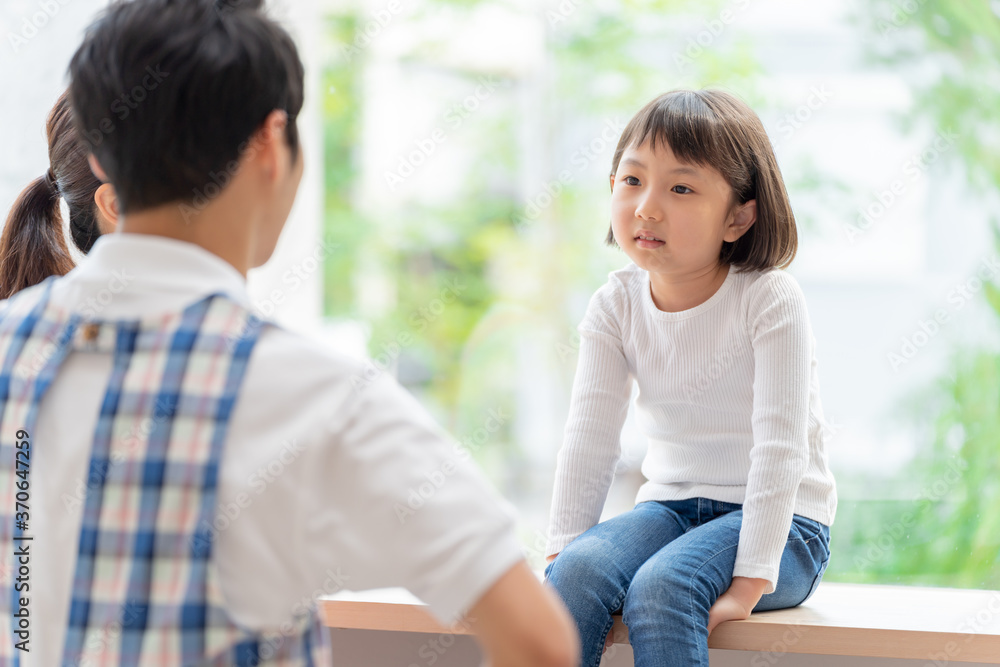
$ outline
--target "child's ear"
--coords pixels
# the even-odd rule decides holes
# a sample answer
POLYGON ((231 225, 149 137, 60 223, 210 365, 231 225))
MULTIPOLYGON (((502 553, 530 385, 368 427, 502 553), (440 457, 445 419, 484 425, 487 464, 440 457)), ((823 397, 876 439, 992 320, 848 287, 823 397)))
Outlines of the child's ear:
POLYGON ((610 184, 611 190, 613 193, 615 178, 615 174, 613 173, 611 174, 610 175, 610 184))
POLYGON ((728 225, 723 239, 728 242, 735 242, 749 230, 756 220, 756 199, 737 206, 733 213, 732 218, 728 225))
POLYGON ((283 110, 274 110, 265 119, 251 141, 252 153, 251 157, 260 161, 269 180, 279 180, 284 171, 290 168, 290 157, 286 160, 284 156, 286 152, 290 152, 286 135, 288 120, 287 112, 283 110))
POLYGON ((103 183, 95 192, 94 199, 97 207, 103 219, 104 225, 99 225, 102 234, 116 231, 118 219, 120 215, 117 199, 113 186, 108 183, 103 183))

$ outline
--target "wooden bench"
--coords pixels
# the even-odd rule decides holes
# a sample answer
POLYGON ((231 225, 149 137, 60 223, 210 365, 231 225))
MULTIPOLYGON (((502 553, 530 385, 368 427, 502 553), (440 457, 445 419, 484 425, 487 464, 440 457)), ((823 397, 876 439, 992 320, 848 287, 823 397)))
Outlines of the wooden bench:
MULTIPOLYGON (((747 651, 919 659, 944 663, 980 662, 1000 664, 1000 591, 824 583, 804 605, 790 609, 753 614, 749 619, 721 624, 709 639, 709 648, 747 651)), ((320 608, 325 624, 330 628, 457 634, 470 634, 465 627, 446 628, 438 623, 419 600, 401 588, 356 593, 344 592, 321 599, 320 608)), ((612 632, 615 643, 628 643, 628 630, 617 616, 612 632)))

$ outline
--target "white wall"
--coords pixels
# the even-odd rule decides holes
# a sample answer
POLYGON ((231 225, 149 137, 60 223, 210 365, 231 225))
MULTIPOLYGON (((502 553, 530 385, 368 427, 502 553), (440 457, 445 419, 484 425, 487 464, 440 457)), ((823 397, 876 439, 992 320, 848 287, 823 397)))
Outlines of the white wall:
POLYGON ((0 209, 5 215, 21 189, 34 179, 44 174, 48 167, 47 150, 44 127, 47 114, 67 84, 66 72, 69 61, 82 36, 83 30, 97 11, 106 5, 105 0, 74 0, 64 5, 53 3, 59 9, 50 17, 40 10, 38 0, 5 0, 0 5, 0 80, 0 126, 3 130, 3 158, 0 162, 0 209), (37 28, 31 23, 32 19, 43 27, 37 28), (18 41, 25 35, 25 44, 18 41))
MULTIPOLYGON (((68 84, 67 67, 88 23, 108 4, 106 0, 4 0, 0 5, 0 92, 0 128, 4 128, 4 159, 0 160, 0 211, 5 215, 22 189, 48 169, 45 121, 52 105, 68 84)), ((318 52, 319 23, 314 19, 320 8, 315 2, 271 1, 272 12, 295 36, 307 64, 306 103, 298 122, 307 163, 299 194, 273 258, 263 267, 250 273, 248 286, 256 306, 285 324, 315 332, 320 329, 321 301, 321 271, 315 258, 325 250, 319 240, 323 200, 323 171, 320 110, 319 69, 309 59, 318 52)))

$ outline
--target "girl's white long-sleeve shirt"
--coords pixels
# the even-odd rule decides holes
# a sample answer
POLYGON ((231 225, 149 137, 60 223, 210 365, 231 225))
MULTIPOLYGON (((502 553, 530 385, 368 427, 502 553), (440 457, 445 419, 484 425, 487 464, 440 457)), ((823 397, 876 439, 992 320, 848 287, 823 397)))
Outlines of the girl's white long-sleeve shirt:
POLYGON ((721 288, 703 304, 680 312, 661 312, 652 301, 648 272, 632 264, 610 274, 608 282, 593 295, 581 325, 579 358, 563 445, 558 455, 547 555, 556 554, 599 520, 621 451, 620 438, 629 403, 633 379, 638 383, 637 427, 648 439, 648 450, 641 467, 646 482, 640 488, 635 502, 702 497, 744 505, 734 576, 767 579, 766 593, 773 592, 793 513, 831 525, 837 504, 834 479, 827 465, 826 444, 830 434, 823 417, 816 370, 815 346, 803 293, 794 278, 784 270, 741 271, 732 266, 721 288))

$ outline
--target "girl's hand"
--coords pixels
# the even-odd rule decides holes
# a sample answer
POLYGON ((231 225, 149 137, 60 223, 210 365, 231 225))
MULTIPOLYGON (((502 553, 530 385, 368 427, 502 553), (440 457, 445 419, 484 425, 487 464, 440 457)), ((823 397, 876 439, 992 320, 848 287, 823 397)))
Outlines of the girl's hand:
POLYGON ((559 554, 557 553, 547 557, 546 560, 547 563, 551 563, 559 554))
POLYGON ((606 637, 604 647, 602 651, 603 656, 613 644, 613 630, 609 631, 606 637))
POLYGON ((734 577, 729 589, 719 597, 710 610, 708 625, 709 634, 722 622, 733 620, 743 620, 749 617, 750 613, 762 596, 767 584, 767 580, 754 578, 734 577))

